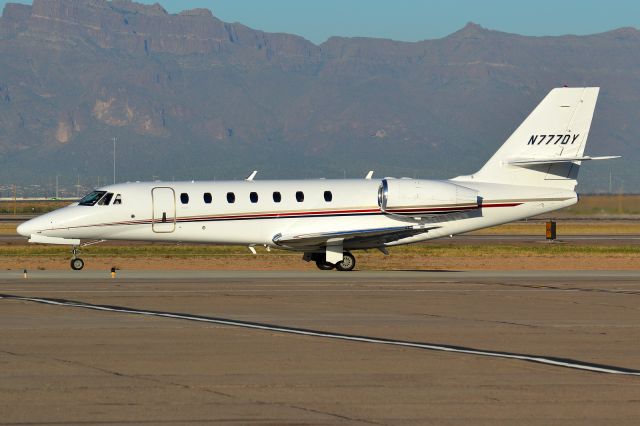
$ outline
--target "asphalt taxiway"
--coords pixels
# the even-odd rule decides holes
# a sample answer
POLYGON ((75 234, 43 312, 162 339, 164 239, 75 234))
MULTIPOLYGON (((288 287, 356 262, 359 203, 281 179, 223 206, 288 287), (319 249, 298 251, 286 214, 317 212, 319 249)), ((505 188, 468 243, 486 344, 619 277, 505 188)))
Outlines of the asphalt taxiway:
POLYGON ((119 272, 113 280, 106 271, 32 271, 25 280, 20 271, 0 272, 0 424, 160 423, 165 424, 235 423, 246 424, 510 424, 589 423, 636 424, 640 414, 640 357, 640 271, 409 271, 385 272, 171 271, 119 272))

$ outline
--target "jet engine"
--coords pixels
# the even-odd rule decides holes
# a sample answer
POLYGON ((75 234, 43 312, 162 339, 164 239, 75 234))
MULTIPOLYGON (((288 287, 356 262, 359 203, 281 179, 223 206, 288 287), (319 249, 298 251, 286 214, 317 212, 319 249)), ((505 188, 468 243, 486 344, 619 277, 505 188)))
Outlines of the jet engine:
POLYGON ((471 210, 479 208, 478 197, 478 191, 452 183, 440 181, 409 179, 386 179, 382 180, 378 193, 378 203, 382 211, 386 213, 414 217, 420 217, 464 211, 471 210))

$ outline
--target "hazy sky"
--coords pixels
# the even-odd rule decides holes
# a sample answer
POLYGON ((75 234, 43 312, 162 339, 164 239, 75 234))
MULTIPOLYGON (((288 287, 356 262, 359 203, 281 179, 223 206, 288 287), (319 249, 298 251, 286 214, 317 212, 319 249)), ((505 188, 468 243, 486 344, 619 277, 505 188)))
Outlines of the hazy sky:
MULTIPOLYGON (((200 7, 208 8, 219 18, 228 22, 240 22, 253 28, 271 32, 286 32, 300 35, 319 44, 332 35, 378 37, 412 41, 442 37, 455 31, 471 21, 491 29, 527 35, 591 34, 625 26, 640 27, 640 1, 635 0, 410 0, 159 0, 161 4, 172 14, 185 9, 200 7)), ((155 0, 142 0, 143 3, 155 3, 155 0)), ((1 6, 8 1, 0 0, 1 6)), ((32 3, 25 0, 20 3, 32 3)))

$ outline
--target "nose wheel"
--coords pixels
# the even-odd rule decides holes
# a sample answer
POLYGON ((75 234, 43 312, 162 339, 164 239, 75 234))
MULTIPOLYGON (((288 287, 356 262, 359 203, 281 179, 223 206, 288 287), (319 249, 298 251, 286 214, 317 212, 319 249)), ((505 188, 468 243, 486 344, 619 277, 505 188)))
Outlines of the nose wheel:
POLYGON ((84 261, 80 258, 75 258, 70 260, 70 265, 73 270, 79 270, 83 269, 84 265, 84 261))
POLYGON ((73 256, 70 262, 70 265, 73 270, 79 270, 83 269, 84 265, 84 261, 81 258, 77 257, 78 251, 79 251, 77 247, 74 247, 72 251, 73 255, 73 256))

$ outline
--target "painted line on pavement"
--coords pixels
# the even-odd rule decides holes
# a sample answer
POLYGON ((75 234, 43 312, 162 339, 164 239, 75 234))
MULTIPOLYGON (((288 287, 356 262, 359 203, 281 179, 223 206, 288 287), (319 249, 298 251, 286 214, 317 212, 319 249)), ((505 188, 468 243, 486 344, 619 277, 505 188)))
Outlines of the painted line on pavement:
POLYGON ((5 294, 0 294, 0 299, 23 301, 51 305, 120 313, 178 319, 192 321, 217 324, 251 329, 273 331, 283 333, 342 340, 415 348, 433 351, 437 351, 516 360, 536 363, 559 367, 600 373, 630 376, 640 376, 640 370, 602 364, 592 363, 566 358, 487 350, 454 345, 407 341, 375 337, 363 336, 284 326, 269 324, 190 314, 166 312, 107 305, 99 305, 63 299, 58 299, 20 296, 5 294))

